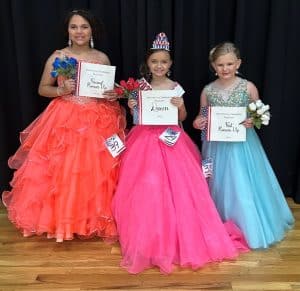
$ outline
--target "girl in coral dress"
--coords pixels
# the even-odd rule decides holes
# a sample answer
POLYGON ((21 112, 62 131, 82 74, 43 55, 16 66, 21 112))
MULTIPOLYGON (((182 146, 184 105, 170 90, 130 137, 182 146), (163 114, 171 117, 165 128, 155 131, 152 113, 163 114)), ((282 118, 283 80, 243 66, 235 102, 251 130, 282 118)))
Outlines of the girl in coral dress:
MULTIPOLYGON (((196 269, 210 262, 217 262, 227 259, 234 259, 240 252, 249 250, 238 228, 231 223, 223 224, 211 199, 206 181, 201 168, 201 158, 198 149, 181 127, 177 125, 168 126, 164 125, 136 125, 130 132, 126 141, 126 149, 122 156, 119 180, 116 192, 113 201, 113 212, 116 220, 123 259, 121 265, 131 273, 138 273, 148 268, 156 266, 164 273, 170 273, 175 265, 196 269), (168 127, 171 135, 180 134, 178 139, 172 146, 172 138, 168 145, 159 138, 168 127)), ((144 76, 150 77, 149 81, 143 78, 140 82, 140 90, 173 90, 176 97, 171 98, 171 103, 178 108, 179 121, 185 120, 186 112, 183 97, 184 89, 178 84, 167 77, 172 62, 169 50, 169 44, 164 33, 159 33, 146 57, 144 76)), ((137 102, 131 99, 128 103, 129 107, 136 111, 137 102)))
POLYGON ((21 146, 9 160, 9 166, 16 170, 11 184, 12 189, 3 193, 3 201, 7 208, 9 218, 25 236, 46 234, 50 238, 55 238, 57 242, 73 239, 74 234, 83 237, 98 236, 110 241, 115 240, 117 236, 115 224, 111 211, 111 202, 118 176, 119 166, 119 158, 111 155, 105 145, 105 140, 115 134, 124 139, 125 118, 118 103, 115 99, 116 95, 113 90, 105 92, 103 99, 74 96, 75 83, 74 79, 60 77, 56 78, 57 72, 53 71, 53 62, 68 57, 74 62, 79 59, 97 63, 109 65, 109 58, 103 53, 93 48, 93 40, 96 36, 95 18, 87 11, 75 10, 67 14, 66 25, 69 37, 69 46, 52 54, 46 63, 39 87, 39 95, 54 98, 44 112, 21 133, 21 146))

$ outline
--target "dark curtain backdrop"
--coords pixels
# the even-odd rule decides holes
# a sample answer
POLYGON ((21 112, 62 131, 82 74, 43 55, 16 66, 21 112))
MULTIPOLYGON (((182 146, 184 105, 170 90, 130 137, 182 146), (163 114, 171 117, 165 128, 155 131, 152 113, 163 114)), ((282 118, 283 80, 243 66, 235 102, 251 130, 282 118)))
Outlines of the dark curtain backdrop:
POLYGON ((19 146, 18 133, 38 116, 49 103, 49 99, 38 96, 37 89, 45 61, 54 50, 64 47, 62 28, 62 21, 66 11, 75 8, 88 8, 105 23, 106 32, 97 47, 108 54, 112 63, 117 66, 117 81, 130 76, 138 77, 138 67, 144 56, 145 51, 150 45, 156 33, 163 31, 167 33, 171 44, 174 61, 172 77, 186 89, 185 101, 189 115, 184 124, 185 129, 200 148, 200 133, 192 128, 192 121, 199 109, 199 95, 204 85, 214 78, 209 69, 207 58, 209 49, 217 43, 226 40, 235 42, 241 51, 243 62, 241 69, 242 74, 257 85, 262 99, 271 106, 272 119, 270 125, 258 131, 268 156, 286 196, 293 197, 296 202, 300 203, 300 106, 299 98, 300 32, 300 1, 296 0, 139 0, 76 0, 38 0, 34 1, 24 0, 1 0, 0 6, 2 73, 0 110, 0 178, 1 192, 9 187, 8 183, 12 177, 12 171, 7 168, 7 160, 19 146))

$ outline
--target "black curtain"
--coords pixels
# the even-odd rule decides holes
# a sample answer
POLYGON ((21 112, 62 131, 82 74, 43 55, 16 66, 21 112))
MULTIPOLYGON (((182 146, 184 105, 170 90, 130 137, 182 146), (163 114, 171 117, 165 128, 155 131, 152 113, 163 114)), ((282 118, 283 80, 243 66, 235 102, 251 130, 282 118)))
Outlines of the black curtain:
POLYGON ((104 22, 106 31, 97 47, 107 53, 112 63, 117 66, 117 81, 131 76, 138 77, 138 68, 155 35, 163 30, 169 37, 174 60, 172 75, 186 90, 185 102, 189 115, 184 124, 185 129, 196 143, 201 146, 199 132, 192 128, 192 121, 198 111, 200 92, 204 85, 213 79, 213 75, 209 69, 207 57, 210 48, 219 42, 227 40, 235 42, 241 51, 243 63, 240 70, 244 77, 255 83, 264 102, 271 105, 271 124, 258 131, 267 154, 286 196, 291 197, 300 204, 300 99, 298 86, 300 51, 300 1, 296 0, 96 0, 45 0, 41 1, 3 0, 0 3, 2 73, 0 111, 0 192, 7 188, 13 172, 7 168, 7 160, 19 146, 18 133, 38 116, 49 103, 49 99, 38 96, 37 89, 45 61, 54 50, 64 47, 62 28, 62 20, 68 10, 79 8, 89 9, 104 22))

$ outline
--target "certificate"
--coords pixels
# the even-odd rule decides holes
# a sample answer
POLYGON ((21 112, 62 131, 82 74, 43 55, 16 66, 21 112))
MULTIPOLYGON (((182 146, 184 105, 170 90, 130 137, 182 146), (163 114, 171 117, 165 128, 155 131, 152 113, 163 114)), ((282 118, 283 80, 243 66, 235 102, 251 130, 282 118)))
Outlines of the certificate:
POLYGON ((179 95, 176 90, 149 90, 147 91, 140 91, 139 96, 139 124, 148 125, 178 125, 178 108, 171 103, 171 98, 179 95))
POLYGON ((208 141, 217 141, 238 142, 242 142, 246 140, 246 129, 243 125, 239 123, 243 122, 246 118, 246 107, 227 107, 209 106, 208 109, 208 115, 207 138, 208 141))
POLYGON ((104 65, 95 63, 91 63, 82 61, 79 61, 78 66, 77 75, 77 79, 75 95, 80 96, 103 98, 102 93, 107 90, 110 90, 114 88, 115 74, 116 67, 114 66, 104 65))

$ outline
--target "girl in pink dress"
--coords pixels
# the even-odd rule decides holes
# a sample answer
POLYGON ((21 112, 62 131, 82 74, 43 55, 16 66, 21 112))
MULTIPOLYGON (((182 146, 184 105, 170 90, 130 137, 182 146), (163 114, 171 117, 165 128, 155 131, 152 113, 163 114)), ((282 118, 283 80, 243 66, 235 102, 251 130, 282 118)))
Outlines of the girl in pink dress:
MULTIPOLYGON (((196 269, 210 262, 216 262, 237 257, 239 253, 249 250, 239 229, 232 223, 223 224, 211 199, 206 180, 202 171, 200 154, 196 146, 180 126, 176 125, 169 126, 163 125, 135 125, 126 139, 126 149, 122 156, 119 180, 113 202, 113 211, 117 225, 123 259, 121 265, 131 273, 138 273, 147 268, 156 266, 164 273, 170 273, 175 265, 196 269), (169 141, 160 139, 161 134, 169 127, 169 136, 180 136, 174 144, 174 138, 169 141)), ((159 33, 147 55, 141 72, 148 80, 144 78, 140 81, 140 90, 174 90, 175 95, 170 102, 177 107, 179 122, 183 121, 187 115, 183 98, 184 90, 178 83, 171 80, 168 73, 172 63, 167 38, 164 33, 159 33)), ((137 101, 130 99, 128 105, 134 111, 138 106, 137 101)))

